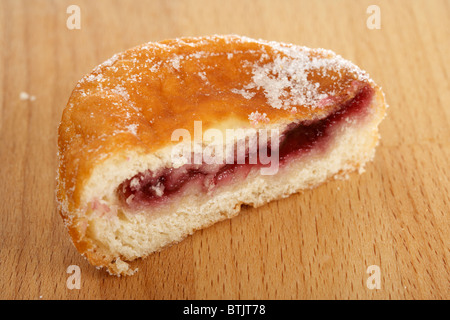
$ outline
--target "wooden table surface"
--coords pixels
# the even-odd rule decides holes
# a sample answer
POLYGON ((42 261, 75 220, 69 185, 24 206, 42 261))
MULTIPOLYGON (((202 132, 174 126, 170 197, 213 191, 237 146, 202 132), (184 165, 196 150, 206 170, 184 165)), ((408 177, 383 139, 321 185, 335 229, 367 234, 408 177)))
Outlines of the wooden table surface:
POLYGON ((450 142, 450 67, 450 4, 449 0, 349 1, 321 0, 317 1, 211 0, 170 1, 40 0, 36 1, 0 0, 0 295, 1 299, 450 299, 449 253, 450 241, 450 142), (113 277, 90 266, 75 250, 56 210, 54 195, 55 186, 57 129, 62 111, 75 84, 85 73, 114 54, 141 43, 178 37, 229 33, 331 49, 368 71, 374 80, 383 87, 389 104, 388 115, 380 127, 382 140, 374 160, 363 175, 353 174, 345 181, 333 181, 315 189, 256 209, 247 208, 237 217, 196 233, 181 243, 138 262, 140 271, 133 277, 113 277), (77 4, 81 10, 81 30, 67 29, 67 6, 77 4), (380 29, 368 29, 368 5, 379 5, 381 21, 380 29), (77 264, 81 271, 80 289, 69 289, 67 267, 77 264), (367 287, 368 267, 372 265, 379 266, 380 290, 367 287))

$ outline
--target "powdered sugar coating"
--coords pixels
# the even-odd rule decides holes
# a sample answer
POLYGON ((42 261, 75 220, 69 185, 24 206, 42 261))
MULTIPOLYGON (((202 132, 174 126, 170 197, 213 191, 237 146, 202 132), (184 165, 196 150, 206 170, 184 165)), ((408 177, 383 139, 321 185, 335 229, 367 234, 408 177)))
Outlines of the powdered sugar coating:
MULTIPOLYGON (((178 73, 183 74, 183 67, 187 62, 198 60, 201 65, 201 60, 225 55, 229 61, 239 56, 242 70, 251 74, 251 80, 244 83, 236 83, 236 87, 228 88, 229 92, 240 95, 247 100, 252 99, 258 91, 263 92, 267 102, 273 109, 282 109, 295 113, 299 106, 313 108, 320 106, 319 102, 336 95, 342 88, 322 88, 320 82, 311 77, 312 73, 319 74, 321 78, 329 77, 332 81, 337 81, 352 73, 353 78, 362 81, 370 81, 369 75, 350 62, 329 50, 321 49, 310 49, 305 47, 271 41, 259 40, 232 35, 228 36, 215 36, 198 38, 178 39, 173 40, 168 43, 148 43, 127 52, 115 55, 97 67, 93 72, 82 79, 80 83, 88 82, 96 85, 95 90, 111 91, 121 95, 128 100, 129 96, 125 83, 142 83, 147 73, 157 73, 168 66, 178 73), (230 51, 220 51, 202 50, 208 43, 221 40, 228 44, 253 44, 260 45, 259 50, 229 48, 230 51), (106 70, 111 75, 120 74, 120 83, 113 88, 104 85, 105 79, 103 74, 106 70), (155 59, 155 48, 167 50, 170 54, 164 59, 155 59), (175 49, 187 46, 193 50, 182 52, 175 49), (249 55, 256 59, 242 59, 242 55, 249 55), (119 61, 125 61, 120 66, 116 66, 119 61), (268 47, 272 52, 268 53, 268 47)), ((208 74, 204 72, 222 68, 220 64, 213 64, 202 68, 196 73, 206 86, 210 84, 208 74)), ((84 96, 91 93, 82 88, 81 92, 84 96)))
POLYGON ((249 118, 251 125, 255 127, 259 125, 261 123, 266 123, 270 122, 270 119, 268 118, 266 113, 264 113, 262 114, 257 111, 250 113, 249 118))

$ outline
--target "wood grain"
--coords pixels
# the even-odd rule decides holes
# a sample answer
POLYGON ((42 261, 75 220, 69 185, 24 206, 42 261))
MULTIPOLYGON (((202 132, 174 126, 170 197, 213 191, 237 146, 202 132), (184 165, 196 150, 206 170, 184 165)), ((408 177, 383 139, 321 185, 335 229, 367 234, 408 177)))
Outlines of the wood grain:
POLYGON ((450 299, 449 245, 450 241, 450 171, 450 90, 449 86, 450 26, 450 4, 447 0, 351 1, 188 0, 155 1, 1 0, 0 5, 0 211, 0 298, 5 299, 380 299, 450 299), (331 49, 365 69, 384 89, 390 108, 381 128, 382 141, 374 161, 363 175, 352 174, 349 180, 331 182, 318 188, 256 209, 245 208, 240 216, 198 232, 181 243, 139 262, 140 271, 133 277, 115 278, 91 267, 74 249, 56 211, 54 196, 55 183, 57 127, 62 111, 77 80, 94 67, 114 54, 141 43, 175 37, 230 33, 331 49), (72 3, 81 7, 81 30, 68 30, 66 9, 72 3), (381 30, 371 30, 366 27, 367 6, 377 4, 381 10, 381 30), (82 270, 81 289, 69 290, 66 285, 68 265, 78 265, 82 270), (369 265, 379 265, 381 272, 381 289, 369 290, 366 285, 369 265), (19 99, 21 91, 37 97, 34 101, 19 99))

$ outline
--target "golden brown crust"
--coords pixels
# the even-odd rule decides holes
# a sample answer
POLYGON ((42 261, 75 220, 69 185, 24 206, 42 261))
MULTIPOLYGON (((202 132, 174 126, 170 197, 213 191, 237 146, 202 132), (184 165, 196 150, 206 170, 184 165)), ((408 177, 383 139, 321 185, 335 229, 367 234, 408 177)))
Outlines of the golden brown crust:
MULTIPOLYGON (((281 120, 300 121, 323 117, 333 111, 338 101, 352 98, 352 84, 356 80, 374 85, 366 74, 355 66, 330 51, 319 49, 314 50, 302 47, 235 36, 213 36, 197 38, 184 38, 144 44, 116 55, 96 68, 77 83, 64 111, 59 129, 58 147, 60 164, 58 174, 59 185, 57 195, 61 213, 78 250, 83 253, 93 249, 92 244, 81 233, 83 221, 72 214, 75 210, 82 210, 80 200, 81 191, 93 168, 111 155, 132 150, 150 153, 169 144, 171 135, 175 129, 184 128, 193 133, 193 124, 197 119, 202 121, 203 130, 213 127, 221 121, 230 120, 240 126, 244 123, 250 126, 260 123, 276 123, 281 120)), ((99 261, 98 265, 107 260, 90 252, 92 259, 99 261)))

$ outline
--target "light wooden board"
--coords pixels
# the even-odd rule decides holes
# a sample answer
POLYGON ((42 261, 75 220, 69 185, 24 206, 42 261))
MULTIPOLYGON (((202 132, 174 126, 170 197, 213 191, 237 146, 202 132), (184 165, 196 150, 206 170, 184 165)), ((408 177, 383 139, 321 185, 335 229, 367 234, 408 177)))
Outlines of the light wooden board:
POLYGON ((354 299, 449 299, 450 189, 449 177, 450 139, 450 67, 450 2, 445 0, 361 1, 268 1, 260 0, 120 1, 40 0, 36 1, 0 0, 0 299, 224 299, 354 299), (61 113, 76 82, 94 67, 114 54, 141 43, 177 37, 229 33, 331 49, 365 69, 383 87, 389 104, 388 115, 380 127, 382 139, 374 161, 363 175, 353 174, 345 181, 333 181, 315 189, 256 209, 247 208, 237 217, 198 232, 181 243, 137 263, 141 270, 133 277, 117 278, 91 267, 75 250, 56 211, 54 196, 55 185, 57 128, 61 113), (66 27, 67 7, 76 3, 81 9, 81 30, 70 30, 66 27), (69 290, 66 284, 69 265, 78 265, 81 271, 81 289, 69 290), (367 6, 377 4, 381 11, 381 29, 369 30, 367 6), (370 264, 380 266, 381 289, 369 289, 366 284, 370 264), (34 101, 19 99, 22 91, 36 97, 34 101))

